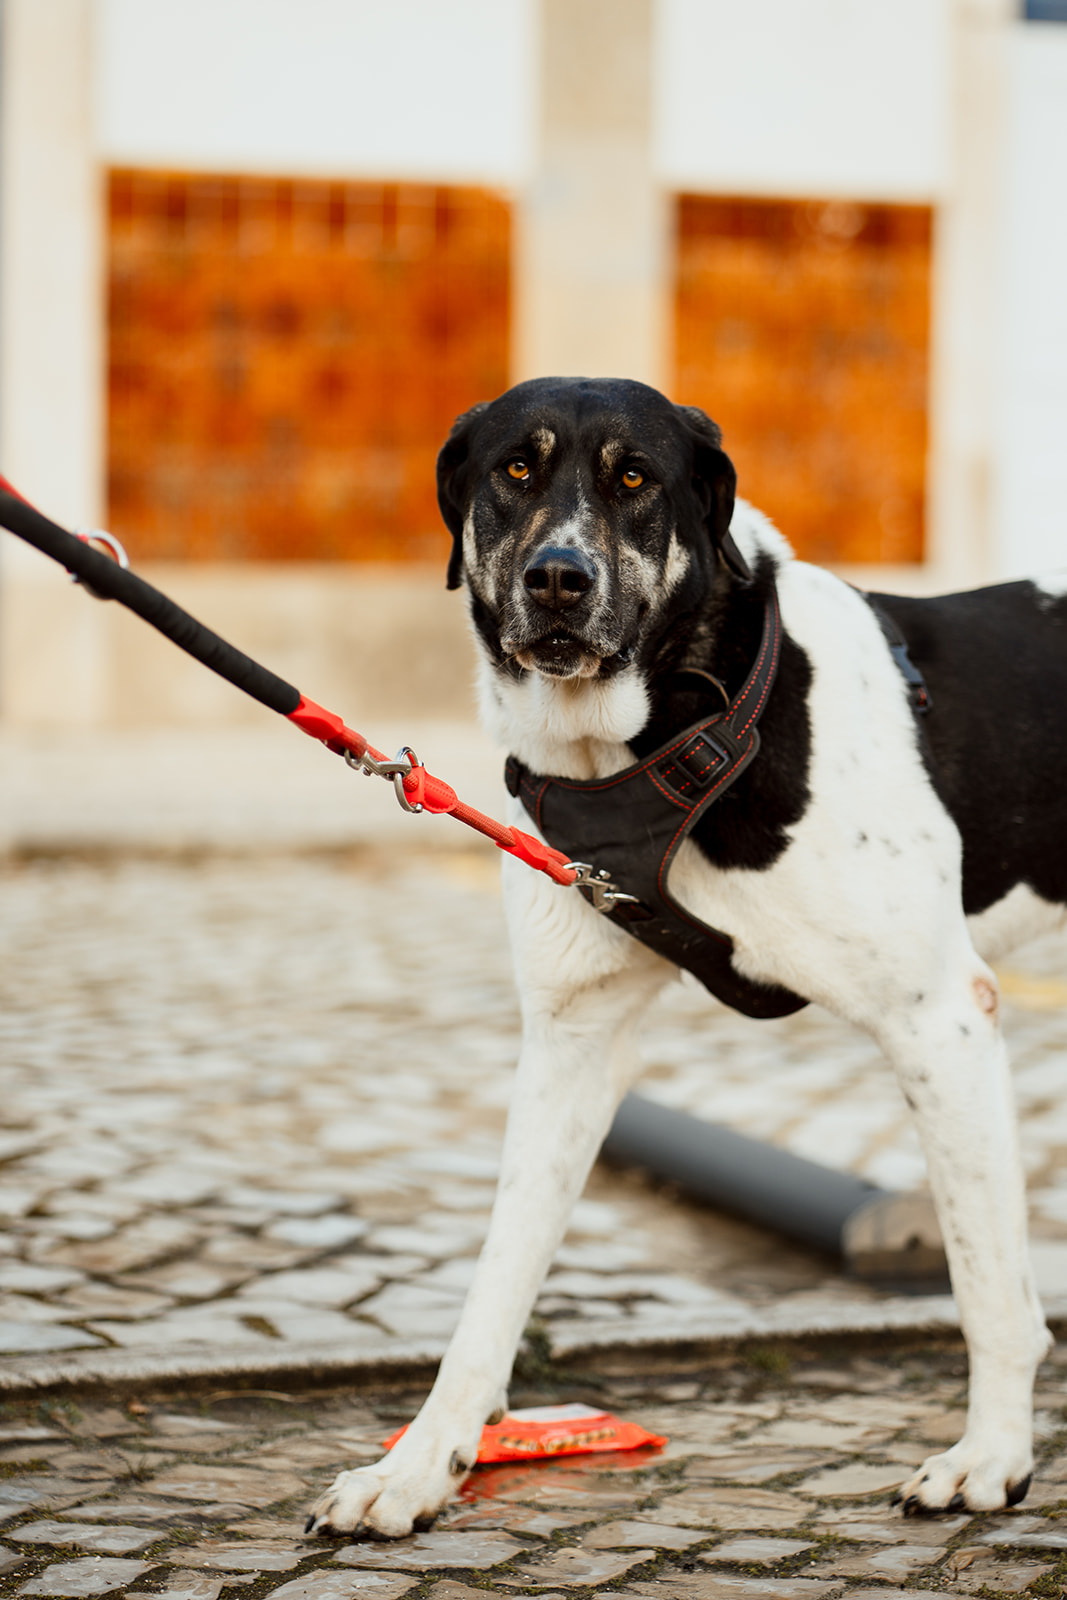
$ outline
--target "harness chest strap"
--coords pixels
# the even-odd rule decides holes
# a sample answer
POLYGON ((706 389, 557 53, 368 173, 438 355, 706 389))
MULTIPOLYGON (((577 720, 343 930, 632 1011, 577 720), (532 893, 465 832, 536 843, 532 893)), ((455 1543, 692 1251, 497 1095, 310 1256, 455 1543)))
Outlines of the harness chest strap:
POLYGON ((767 595, 760 648, 743 688, 727 707, 694 723, 647 758, 606 779, 581 781, 541 777, 528 771, 512 756, 506 766, 507 787, 518 797, 547 840, 574 860, 593 861, 634 900, 610 904, 603 912, 640 942, 694 974, 718 999, 751 1017, 776 1017, 796 1012, 808 1002, 782 988, 754 983, 738 974, 731 963, 732 939, 689 913, 670 893, 668 881, 671 864, 681 844, 710 806, 725 793, 755 757, 759 748, 758 724, 773 685, 780 657, 781 625, 777 596, 773 586, 767 595))

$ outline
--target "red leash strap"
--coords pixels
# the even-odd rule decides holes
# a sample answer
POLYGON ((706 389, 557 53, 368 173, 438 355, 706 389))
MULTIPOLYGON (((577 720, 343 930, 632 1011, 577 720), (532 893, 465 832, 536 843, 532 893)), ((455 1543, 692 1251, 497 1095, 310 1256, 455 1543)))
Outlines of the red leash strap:
POLYGON ((347 727, 341 717, 305 697, 295 688, 229 644, 125 567, 122 546, 108 534, 73 535, 42 515, 0 475, 0 524, 64 567, 97 598, 118 600, 191 656, 260 703, 277 712, 354 766, 392 778, 406 810, 449 815, 494 841, 499 847, 564 886, 576 883, 581 875, 563 854, 518 829, 505 826, 459 800, 450 785, 432 775, 406 750, 394 761, 373 748, 361 734, 347 727), (92 548, 91 539, 104 540, 113 554, 106 556, 92 548))
MULTIPOLYGON (((504 825, 460 800, 450 785, 430 773, 420 764, 415 764, 405 773, 399 774, 405 798, 412 810, 421 809, 432 814, 447 814, 495 842, 499 848, 549 876, 556 883, 565 886, 573 885, 579 876, 565 855, 517 828, 504 825)), ((374 749, 362 735, 347 727, 339 716, 302 696, 299 707, 288 715, 288 720, 336 753, 352 755, 352 765, 359 765, 368 755, 377 766, 392 766, 386 756, 374 749)))

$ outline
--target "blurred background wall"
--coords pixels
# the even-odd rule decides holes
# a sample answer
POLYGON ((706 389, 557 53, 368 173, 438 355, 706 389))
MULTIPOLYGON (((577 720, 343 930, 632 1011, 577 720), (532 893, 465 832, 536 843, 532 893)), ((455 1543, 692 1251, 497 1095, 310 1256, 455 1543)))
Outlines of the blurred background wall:
MULTIPOLYGON (((933 591, 1067 562, 1067 0, 492 0, 2 0, 0 48, 0 463, 25 494, 69 526, 110 526, 144 574, 304 689, 349 714, 467 715, 471 669, 460 600, 442 589, 447 541, 435 510, 432 461, 455 414, 522 378, 549 372, 637 376, 720 422, 745 495, 772 514, 801 553, 875 586, 933 591)), ((228 724, 255 711, 113 607, 95 605, 6 535, 0 550, 0 719, 10 727, 228 724)))

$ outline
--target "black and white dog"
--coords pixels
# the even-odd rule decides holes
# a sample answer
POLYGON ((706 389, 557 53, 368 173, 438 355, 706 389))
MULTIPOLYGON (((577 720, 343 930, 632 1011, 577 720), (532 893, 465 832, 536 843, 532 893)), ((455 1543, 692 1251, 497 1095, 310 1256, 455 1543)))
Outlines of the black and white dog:
MULTIPOLYGON (((818 1002, 873 1034, 893 1065, 920 1131, 971 1361, 971 1394, 965 1435, 953 1448, 929 1458, 903 1488, 906 1509, 995 1509, 1022 1499, 1032 1471, 1030 1399, 1035 1368, 1050 1343, 1028 1266, 1024 1190, 995 979, 985 962, 1018 940, 1063 924, 1067 899, 1067 576, 927 600, 869 596, 799 560, 763 515, 734 498, 735 476, 714 423, 637 382, 541 378, 461 417, 439 457, 440 506, 455 540, 448 584, 465 583, 482 660, 481 701, 489 732, 531 772, 571 780, 603 779, 637 762, 741 689, 759 650, 769 596, 776 591, 782 623, 778 672, 761 717, 759 754, 679 849, 670 890, 698 918, 729 936, 738 979, 818 1002), (921 720, 886 629, 902 634, 934 704, 921 720)), ((377 1465, 341 1474, 314 1508, 308 1529, 403 1535, 439 1509, 475 1460, 482 1423, 502 1412, 514 1353, 536 1295, 619 1101, 638 1073, 634 1024, 676 968, 572 892, 505 858, 506 905, 522 1002, 524 1037, 490 1231, 469 1296, 430 1397, 401 1442, 377 1465)), ((517 801, 513 822, 531 827, 517 801)))

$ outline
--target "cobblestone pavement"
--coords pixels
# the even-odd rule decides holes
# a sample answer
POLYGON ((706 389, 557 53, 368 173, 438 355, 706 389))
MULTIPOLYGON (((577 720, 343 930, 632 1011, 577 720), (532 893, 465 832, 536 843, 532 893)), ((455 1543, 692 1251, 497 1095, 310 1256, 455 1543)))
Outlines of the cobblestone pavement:
POLYGON ((299 1535, 304 1507, 340 1468, 376 1456, 380 1439, 412 1415, 422 1395, 414 1390, 172 1394, 128 1402, 121 1397, 13 1402, 0 1406, 0 1596, 170 1595, 171 1600, 252 1600, 269 1594, 276 1600, 476 1600, 487 1593, 635 1600, 832 1600, 890 1600, 923 1591, 952 1595, 1063 1595, 1067 1573, 1067 1388, 1059 1361, 1045 1363, 1038 1385, 1039 1468, 1027 1503, 1012 1513, 904 1519, 889 1503, 893 1488, 925 1454, 957 1436, 966 1378, 959 1346, 939 1345, 882 1346, 876 1357, 794 1343, 759 1347, 701 1368, 614 1379, 596 1371, 548 1374, 512 1388, 513 1405, 590 1399, 670 1437, 663 1450, 481 1468, 431 1530, 396 1543, 309 1540, 299 1535))
MULTIPOLYGON (((335 1368, 437 1358, 452 1327, 486 1224, 518 1030, 492 849, 391 858, 370 847, 345 854, 160 859, 29 859, 0 870, 0 1393, 65 1379, 335 1368)), ((950 1301, 894 1299, 840 1277, 833 1262, 653 1189, 637 1175, 596 1171, 539 1302, 540 1343, 560 1358, 613 1345, 951 1321, 950 1301)), ((814 1008, 778 1022, 750 1023, 681 984, 648 1028, 646 1093, 890 1185, 918 1183, 922 1167, 898 1090, 868 1041, 814 1008)), ((1067 1028, 1062 941, 1041 944, 1004 979, 1031 1182, 1039 1276, 1051 1310, 1067 1308, 1067 1108, 1062 1101, 1067 1028)))

